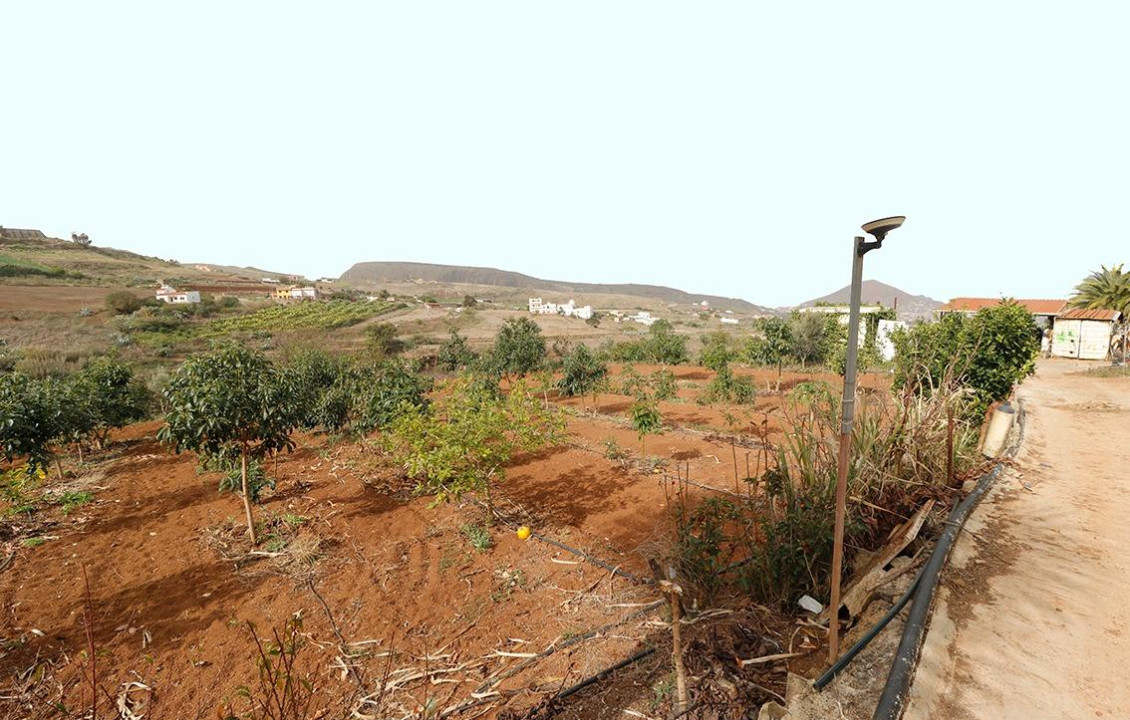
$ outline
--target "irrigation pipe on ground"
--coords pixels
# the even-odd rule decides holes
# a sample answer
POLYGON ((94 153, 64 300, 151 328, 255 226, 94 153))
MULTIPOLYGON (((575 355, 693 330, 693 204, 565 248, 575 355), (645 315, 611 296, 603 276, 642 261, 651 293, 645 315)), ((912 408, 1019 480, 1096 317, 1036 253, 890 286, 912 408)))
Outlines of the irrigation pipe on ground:
MULTIPOLYGON (((818 691, 822 690, 890 623, 914 596, 930 564, 919 571, 905 592, 889 611, 850 648, 823 674, 814 683, 814 688, 818 691)), ((951 528, 957 528, 956 533, 964 522, 964 517, 957 521, 958 510, 975 495, 979 498, 991 486, 992 482, 999 473, 1004 464, 1000 462, 990 472, 981 478, 976 489, 965 502, 957 506, 951 513, 946 522, 947 531, 951 528)), ((1014 454, 1023 438, 1023 407, 1021 407, 1019 435, 1017 441, 1008 451, 1007 456, 1014 454)), ((935 546, 935 552, 931 554, 930 561, 934 560, 939 546, 935 546)), ((972 505, 967 505, 966 517, 976 501, 972 505)), ((933 575, 935 582, 937 573, 933 575)))
MULTIPOLYGON (((655 581, 651 578, 642 578, 596 558, 583 551, 547 537, 537 532, 531 532, 530 536, 538 540, 554 546, 578 556, 587 562, 607 570, 614 575, 622 577, 638 584, 653 585, 655 581)), ((501 522, 514 529, 516 524, 494 509, 494 516, 501 522)), ((486 504, 476 499, 471 500, 485 509, 486 504)))
MULTIPOLYGON (((885 686, 872 720, 897 720, 902 717, 910 685, 913 679, 926 629, 936 585, 950 553, 953 543, 968 517, 980 500, 989 491, 1007 462, 1003 460, 979 480, 973 492, 952 511, 929 559, 920 574, 907 622, 885 686)), ((1023 441, 1025 428, 1025 411, 1022 403, 1019 403, 1019 430, 1016 440, 1006 453, 1005 458, 1013 456, 1023 441)))

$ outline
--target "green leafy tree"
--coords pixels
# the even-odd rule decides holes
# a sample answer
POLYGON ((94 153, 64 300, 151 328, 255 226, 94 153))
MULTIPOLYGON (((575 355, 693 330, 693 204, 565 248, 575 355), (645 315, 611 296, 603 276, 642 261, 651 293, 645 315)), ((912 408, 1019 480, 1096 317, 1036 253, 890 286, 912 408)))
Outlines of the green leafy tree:
POLYGON ((728 364, 722 366, 708 385, 701 401, 704 404, 715 402, 730 402, 738 404, 752 404, 756 398, 756 390, 753 379, 749 377, 735 375, 728 364))
POLYGON ((607 365, 596 357, 586 345, 578 344, 563 359, 563 375, 557 387, 564 396, 582 396, 582 401, 585 394, 595 392, 604 380, 608 372, 607 365))
POLYGON ((648 362, 665 365, 677 365, 686 363, 689 359, 689 353, 687 349, 687 337, 676 334, 671 323, 665 320, 659 320, 650 327, 648 333, 647 348, 648 362))
POLYGON ((657 401, 651 398, 639 397, 629 410, 633 429, 637 431, 641 444, 641 455, 645 450, 645 435, 658 433, 662 426, 662 417, 659 411, 657 401))
POLYGON ((787 319, 772 317, 759 320, 755 328, 760 331, 760 337, 755 336, 750 339, 746 349, 748 359, 752 364, 761 365, 777 366, 779 378, 782 373, 783 365, 789 355, 793 342, 791 324, 787 319))
POLYGON ((359 415, 355 423, 356 429, 363 434, 378 429, 383 429, 403 413, 426 406, 427 402, 425 395, 433 388, 431 380, 413 371, 406 362, 398 359, 365 368, 359 374, 357 403, 359 415))
POLYGON ((511 318, 503 324, 495 338, 493 354, 497 369, 508 378, 512 375, 523 376, 533 371, 546 359, 547 353, 546 343, 542 335, 540 327, 528 317, 511 318))
POLYGON ((1124 272, 1122 263, 1111 267, 1101 266, 1101 270, 1092 272, 1078 285, 1069 301, 1069 306, 1078 308, 1115 310, 1130 318, 1130 272, 1124 272))
POLYGON ((142 300, 129 291, 117 291, 106 296, 105 301, 107 308, 118 315, 126 315, 138 311, 142 306, 142 300))
POLYGON ((149 394, 144 385, 136 381, 129 365, 117 359, 104 357, 93 361, 69 378, 70 394, 76 404, 82 404, 87 418, 83 422, 89 424, 89 437, 93 438, 99 448, 105 448, 111 430, 121 428, 146 417, 150 401, 149 394))
POLYGON ((715 332, 703 337, 703 346, 699 358, 699 364, 716 372, 729 363, 732 359, 729 336, 723 332, 715 332))
POLYGON ((381 322, 370 326, 366 330, 366 349, 374 359, 380 360, 400 353, 405 349, 404 342, 399 339, 397 326, 391 323, 381 322))
POLYGON ((676 380, 674 374, 666 368, 662 368, 651 375, 648 379, 651 392, 653 397, 658 400, 668 400, 676 397, 678 389, 676 380))
POLYGON ((465 338, 452 327, 449 339, 440 348, 437 359, 438 364, 442 369, 452 372, 464 369, 473 364, 477 356, 468 345, 465 338))
POLYGON ((993 402, 1006 399, 1015 385, 1034 372, 1039 348, 1039 338, 1032 315, 1021 304, 1007 301, 997 306, 985 308, 969 318, 955 313, 945 315, 936 322, 918 323, 905 330, 896 332, 891 336, 896 349, 894 378, 896 387, 905 388, 917 394, 928 394, 948 383, 957 383, 972 388, 975 401, 970 409, 970 417, 977 417, 993 402))
POLYGON ((241 471, 241 491, 251 542, 257 544, 248 477, 248 461, 260 461, 271 453, 294 449, 291 434, 296 424, 292 388, 286 377, 262 353, 236 346, 226 346, 186 360, 170 381, 165 392, 169 410, 157 438, 177 452, 192 450, 212 459, 233 462, 238 457, 241 471))
POLYGON ((385 448, 418 482, 418 491, 435 495, 439 501, 457 498, 464 492, 482 492, 488 508, 487 523, 493 523, 492 485, 505 479, 506 467, 516 452, 534 452, 561 442, 564 424, 559 414, 544 408, 530 392, 524 381, 518 381, 506 397, 496 397, 482 389, 471 376, 464 375, 453 382, 436 402, 426 407, 411 407, 394 420, 383 437, 385 448))
POLYGON ((333 355, 321 349, 303 349, 293 355, 284 369, 288 382, 294 391, 293 402, 296 424, 303 429, 311 430, 318 427, 330 432, 338 432, 349 423, 357 384, 355 375, 346 358, 333 355))
POLYGON ((52 445, 64 432, 62 421, 62 395, 59 391, 59 383, 53 380, 35 381, 20 373, 0 374, 0 448, 6 461, 12 462, 19 457, 26 457, 29 475, 44 470, 53 458, 52 445))
POLYGON ((790 354, 804 365, 811 363, 818 364, 824 362, 827 356, 829 328, 828 324, 829 316, 822 313, 810 313, 796 312, 791 316, 789 321, 791 342, 790 354))

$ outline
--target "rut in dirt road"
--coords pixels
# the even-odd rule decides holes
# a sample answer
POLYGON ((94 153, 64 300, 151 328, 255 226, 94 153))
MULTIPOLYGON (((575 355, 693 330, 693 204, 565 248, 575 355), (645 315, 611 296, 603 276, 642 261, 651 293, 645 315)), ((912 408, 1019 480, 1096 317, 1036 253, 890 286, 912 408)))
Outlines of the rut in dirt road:
POLYGON ((1130 688, 1126 676, 1130 661, 1130 472, 1130 378, 1103 378, 1085 374, 1086 364, 1062 360, 1042 360, 1037 373, 1018 390, 1028 412, 1027 437, 1015 463, 968 522, 954 549, 951 567, 945 574, 911 694, 906 719, 1007 720, 1130 718, 1130 688))

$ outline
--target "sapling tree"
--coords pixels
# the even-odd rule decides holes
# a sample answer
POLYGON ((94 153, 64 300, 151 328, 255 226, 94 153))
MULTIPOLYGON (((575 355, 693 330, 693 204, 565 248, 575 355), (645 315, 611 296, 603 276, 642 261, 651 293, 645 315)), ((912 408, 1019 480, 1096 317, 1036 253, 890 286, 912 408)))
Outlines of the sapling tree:
POLYGON ((498 369, 509 378, 512 375, 524 376, 537 368, 545 359, 547 355, 546 344, 539 326, 529 318, 522 317, 507 320, 496 335, 493 350, 493 359, 498 369))
POLYGON ((657 401, 641 395, 630 408, 630 414, 632 426, 637 432, 641 442, 641 456, 645 451, 645 435, 658 433, 662 426, 662 417, 659 411, 657 401))
POLYGON ((70 378, 70 394, 76 402, 83 403, 86 417, 78 420, 81 424, 90 424, 87 436, 92 437, 100 449, 105 447, 110 431, 145 418, 149 401, 148 392, 145 387, 134 381, 133 373, 128 365, 114 358, 100 358, 92 362, 70 378))
POLYGON ((251 542, 257 544, 248 480, 248 461, 260 461, 270 453, 294 449, 291 433, 296 424, 292 389, 285 376, 262 353, 235 346, 227 346, 187 360, 178 370, 164 392, 170 407, 157 437, 176 451, 191 450, 221 461, 240 460, 241 492, 251 542))
POLYGON ((518 381, 505 397, 498 397, 487 391, 468 374, 452 382, 432 405, 425 407, 408 407, 387 429, 383 437, 385 449, 418 481, 417 491, 432 494, 440 501, 457 498, 466 492, 482 493, 487 505, 487 524, 493 524, 492 486, 506 477, 506 467, 517 452, 534 452, 561 441, 565 424, 559 414, 545 408, 529 390, 524 381, 518 381))
POLYGON ((0 374, 0 453, 5 460, 11 462, 22 456, 27 458, 28 473, 33 474, 46 468, 53 456, 51 445, 63 432, 61 420, 61 395, 57 382, 52 380, 35 381, 20 373, 0 374))
POLYGON ((557 386, 561 393, 566 396, 582 396, 582 406, 584 394, 597 391, 607 374, 608 370, 607 365, 601 361, 584 344, 578 344, 563 359, 563 375, 557 386))

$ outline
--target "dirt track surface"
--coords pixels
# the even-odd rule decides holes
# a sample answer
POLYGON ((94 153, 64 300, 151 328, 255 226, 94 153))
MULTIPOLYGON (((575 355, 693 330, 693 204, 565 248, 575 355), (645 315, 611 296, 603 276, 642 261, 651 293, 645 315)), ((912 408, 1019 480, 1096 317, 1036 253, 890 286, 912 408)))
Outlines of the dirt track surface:
POLYGON ((941 718, 958 720, 1130 718, 1130 687, 1125 681, 1130 655, 1130 528, 1125 518, 1130 502, 1130 378, 1101 378, 1082 374, 1086 364, 1045 359, 1019 392, 1028 412, 1027 438, 1014 466, 965 525, 945 575, 911 694, 906 720, 941 718))

